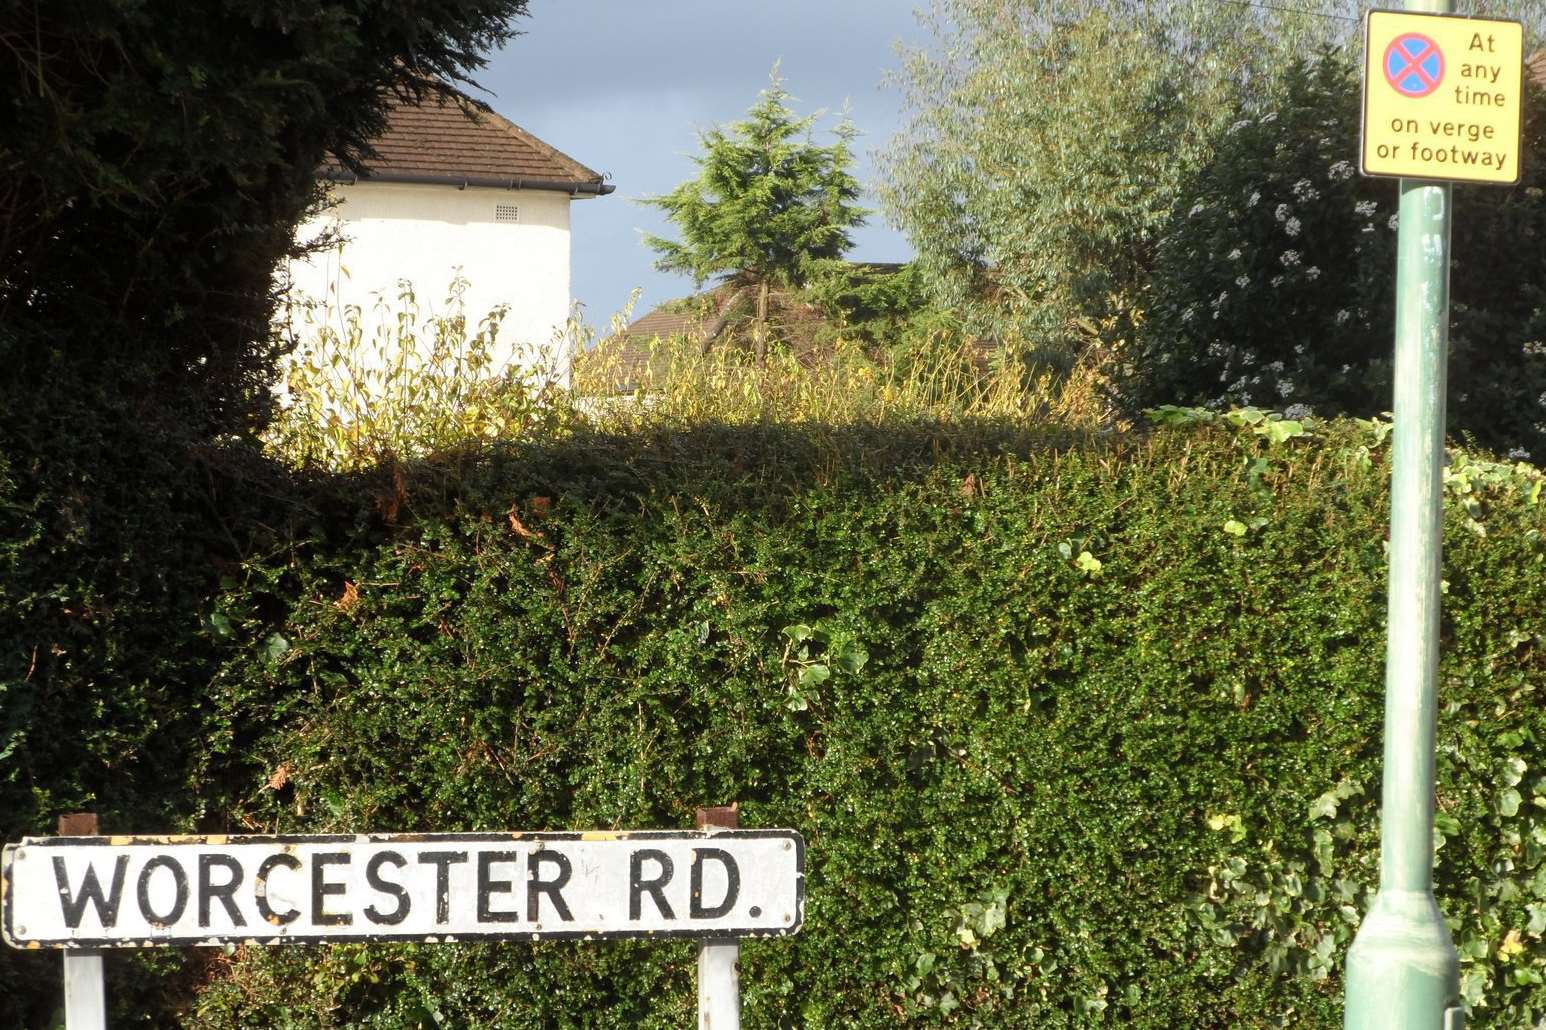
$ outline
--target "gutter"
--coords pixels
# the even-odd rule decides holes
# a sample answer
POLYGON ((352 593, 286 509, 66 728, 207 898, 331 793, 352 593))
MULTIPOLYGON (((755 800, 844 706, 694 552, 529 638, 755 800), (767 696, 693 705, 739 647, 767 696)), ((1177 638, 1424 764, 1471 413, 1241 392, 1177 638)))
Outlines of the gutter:
POLYGON ((379 173, 362 177, 346 171, 327 171, 321 176, 329 181, 353 185, 362 181, 383 183, 449 185, 463 190, 470 187, 512 190, 531 190, 560 192, 572 196, 604 196, 615 192, 616 185, 597 181, 582 181, 534 178, 471 177, 455 177, 427 174, 379 173))

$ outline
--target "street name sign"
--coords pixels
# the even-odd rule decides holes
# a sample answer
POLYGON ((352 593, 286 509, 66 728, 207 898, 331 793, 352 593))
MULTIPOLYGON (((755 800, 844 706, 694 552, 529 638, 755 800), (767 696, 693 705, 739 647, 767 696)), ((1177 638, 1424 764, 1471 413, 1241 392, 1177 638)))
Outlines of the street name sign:
POLYGON ((5 847, 0 872, 0 923, 6 943, 23 949, 182 946, 366 940, 418 941, 576 939, 655 937, 729 938, 794 934, 804 922, 804 840, 794 830, 753 830, 292 836, 114 836, 29 838, 5 847))
POLYGON ((1513 184, 1519 182, 1522 122, 1523 34, 1519 21, 1379 10, 1367 14, 1360 165, 1364 175, 1443 181, 1513 184))

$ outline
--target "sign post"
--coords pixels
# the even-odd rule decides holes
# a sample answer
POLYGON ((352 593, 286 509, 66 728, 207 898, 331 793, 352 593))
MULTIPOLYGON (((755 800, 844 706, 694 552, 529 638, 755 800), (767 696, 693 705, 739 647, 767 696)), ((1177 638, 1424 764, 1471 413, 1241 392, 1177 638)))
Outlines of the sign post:
POLYGON ((737 938, 797 934, 804 918, 804 841, 796 831, 725 828, 721 817, 697 831, 266 836, 57 836, 7 844, 0 859, 0 932, 13 948, 65 950, 67 1027, 98 1030, 103 1026, 100 949, 342 941, 585 940, 623 938, 692 938, 707 941, 700 957, 700 1003, 710 1005, 714 1030, 738 1026, 737 938))
POLYGON ((1519 181, 1522 33, 1518 22, 1446 17, 1451 0, 1408 0, 1409 12, 1371 11, 1367 20, 1361 165, 1365 174, 1401 176, 1397 251, 1394 408, 1380 887, 1348 954, 1345 1030, 1462 1030, 1465 1014, 1459 999, 1458 956, 1432 890, 1437 676, 1439 652, 1446 370, 1448 335, 1452 181, 1511 183, 1519 181))
MULTIPOLYGON (((709 938, 698 942, 698 1030, 740 1030, 739 962, 740 958, 739 942, 733 938, 709 938)), ((739 825, 738 803, 727 807, 700 808, 695 815, 699 830, 736 829, 739 825)))
MULTIPOLYGON (((101 951, 93 949, 63 951, 63 984, 65 999, 65 1030, 106 1030, 105 983, 101 951)), ((98 819, 95 813, 71 813, 59 817, 57 827, 60 835, 95 835, 98 831, 98 819)))

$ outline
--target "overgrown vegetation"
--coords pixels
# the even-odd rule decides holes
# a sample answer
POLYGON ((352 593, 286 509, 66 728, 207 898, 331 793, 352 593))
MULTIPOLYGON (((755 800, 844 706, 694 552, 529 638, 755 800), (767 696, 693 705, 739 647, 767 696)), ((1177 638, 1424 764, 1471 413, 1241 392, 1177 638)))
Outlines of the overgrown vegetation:
MULTIPOLYGON (((1005 419, 1022 425, 1041 421, 1093 432, 1110 417, 1110 407, 1093 377, 1029 376, 1023 368, 992 363, 992 356, 947 324, 926 335, 919 333, 899 353, 875 355, 860 338, 839 338, 812 358, 778 350, 762 357, 729 341, 708 350, 681 339, 653 340, 645 360, 632 370, 630 394, 586 405, 590 422, 608 431, 633 431, 671 420, 683 424, 718 423, 740 425, 766 422, 809 426, 819 434, 822 426, 882 425, 905 420, 1005 419)), ((604 353, 578 367, 575 386, 583 394, 597 395, 618 378, 612 357, 604 353)))
POLYGON ((580 331, 576 321, 542 347, 517 347, 497 341, 507 309, 502 305, 484 314, 466 310, 467 281, 459 276, 450 283, 445 298, 429 310, 420 306, 413 284, 400 280, 396 300, 381 298, 368 311, 357 305, 337 305, 336 298, 292 299, 286 331, 294 347, 282 366, 281 401, 265 436, 272 453, 292 467, 352 471, 466 449, 471 443, 550 437, 575 413, 570 397, 562 390, 572 332, 580 331))
MULTIPOLYGON (((811 841, 808 931, 794 940, 747 943, 743 974, 748 1026, 1335 1027, 1341 962, 1375 880, 1389 424, 1161 404, 1154 432, 1119 432, 1103 389, 1110 355, 1211 354, 1152 293, 1156 270, 1213 297, 1212 197, 1334 157, 1300 111, 1290 149, 1227 101, 1263 14, 1183 5, 1201 20, 1167 23, 1164 5, 953 0, 940 8, 966 28, 965 66, 915 68, 945 106, 917 160, 919 212, 939 214, 938 237, 916 270, 853 269, 815 251, 788 285, 831 319, 821 351, 657 345, 633 397, 597 400, 491 374, 498 315, 340 312, 302 347, 270 445, 290 469, 248 447, 269 406, 269 278, 323 149, 358 155, 387 88, 467 73, 521 2, 162 9, 153 4, 3 8, 17 102, 0 112, 0 160, 24 171, 6 200, 0 349, 0 832, 47 833, 58 811, 96 809, 108 831, 313 831, 686 826, 695 805, 739 799, 748 824, 796 826, 811 841), (1143 51, 1207 73, 1157 79, 1143 51)), ((1459 946, 1471 1025, 1509 1030, 1546 1022, 1546 781, 1538 764, 1546 731, 1546 507, 1538 469, 1458 449, 1450 454, 1436 849, 1439 896, 1459 946)), ((692 1019, 691 947, 651 944, 358 946, 112 955, 115 1026, 682 1026, 692 1019)), ((1 952, 0 1024, 48 1027, 58 1009, 57 957, 1 952)), ((1498 272, 1497 296, 1457 315, 1461 343, 1532 331, 1533 288, 1498 272)), ((1307 205, 1364 201, 1332 166, 1316 199, 1273 179, 1297 210, 1251 222, 1264 263, 1307 205)), ((1309 404, 1341 404, 1336 387, 1305 377, 1250 383, 1309 404)), ((1526 191, 1490 207, 1494 235, 1540 200, 1526 191)), ((1315 108, 1336 79, 1324 63, 1301 85, 1315 108)), ((1371 291, 1379 272, 1342 253, 1350 282, 1371 291)))
MULTIPOLYGON (((312 492, 289 538, 230 569, 219 595, 168 635, 212 656, 205 705, 188 716, 203 747, 167 828, 298 831, 686 826, 693 805, 739 798, 748 824, 798 826, 811 840, 810 918, 801 938, 746 945, 743 978, 748 1026, 980 1025, 1261 1027, 1338 1025, 1340 958, 1374 882, 1388 427, 1173 409, 1160 435, 1101 438, 1003 420, 812 426, 662 422, 629 435, 600 433, 344 480, 312 492)), ((1546 554, 1540 473, 1455 454, 1451 466, 1440 766, 1439 895, 1456 928, 1475 1025, 1512 1029, 1538 1021, 1546 912, 1546 786, 1538 769, 1546 647, 1538 622, 1546 554)), ((559 945, 249 949, 202 967, 203 988, 177 1022, 194 1026, 679 1026, 691 1019, 692 952, 688 945, 559 945)))

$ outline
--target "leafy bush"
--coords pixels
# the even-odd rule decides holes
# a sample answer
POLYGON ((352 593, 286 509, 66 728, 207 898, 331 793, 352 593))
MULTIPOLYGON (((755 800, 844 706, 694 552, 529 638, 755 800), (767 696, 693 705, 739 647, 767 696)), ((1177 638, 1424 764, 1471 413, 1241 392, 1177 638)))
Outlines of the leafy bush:
MULTIPOLYGON (((1159 404, 1305 404, 1322 413, 1375 414, 1391 407, 1397 185, 1357 175, 1360 110, 1357 71, 1347 53, 1326 52, 1317 60, 1296 62, 1286 70, 1279 93, 1261 109, 1238 108, 1237 119, 1192 187, 1183 194, 1158 249, 1152 283, 1139 302, 1146 315, 1136 346, 1117 356, 1128 404, 1134 409, 1159 404)), ((1449 425, 1490 447, 1546 457, 1546 192, 1546 108, 1539 90, 1528 91, 1523 181, 1518 187, 1456 186, 1454 192, 1449 425)))
MULTIPOLYGON (((229 829, 300 831, 687 826, 694 805, 739 798, 747 824, 797 826, 810 840, 809 927, 798 939, 746 943, 742 977, 747 1025, 1270 1027, 1339 1025, 1341 957, 1375 880, 1388 427, 1170 409, 1166 420, 1192 424, 1147 438, 1040 435, 1002 423, 786 428, 768 422, 592 434, 405 476, 353 478, 312 498, 327 518, 235 568, 205 618, 227 642, 198 715, 205 764, 187 782, 229 829)), ((1461 946, 1474 1026, 1515 1029, 1545 1017, 1537 982, 1546 966, 1546 783, 1537 764, 1546 730, 1542 478, 1536 470, 1455 454, 1451 466, 1439 783, 1438 893, 1461 946)), ((692 950, 688 944, 566 944, 245 949, 188 968, 199 989, 177 1020, 186 1026, 682 1026, 692 1019, 692 950)))

